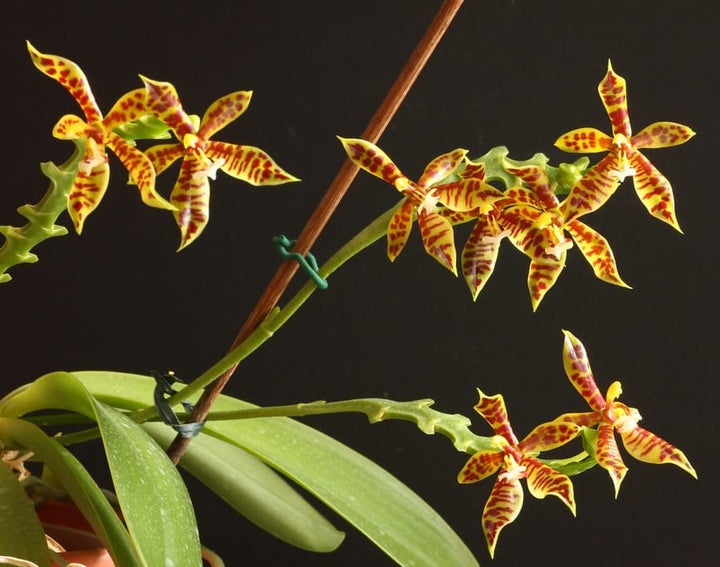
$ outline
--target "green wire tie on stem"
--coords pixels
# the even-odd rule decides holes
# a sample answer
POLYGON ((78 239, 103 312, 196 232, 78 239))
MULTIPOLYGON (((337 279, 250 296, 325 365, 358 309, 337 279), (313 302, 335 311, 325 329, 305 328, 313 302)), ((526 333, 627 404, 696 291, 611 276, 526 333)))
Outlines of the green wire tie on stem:
POLYGON ((290 240, 284 235, 280 235, 273 238, 273 241, 280 255, 285 259, 289 259, 296 260, 314 281, 317 287, 324 290, 328 288, 328 284, 327 280, 321 277, 318 272, 319 268, 314 256, 309 251, 305 257, 296 252, 290 252, 289 250, 296 242, 296 240, 290 240))
MULTIPOLYGON (((205 422, 181 423, 177 416, 168 403, 166 396, 172 396, 178 392, 172 388, 172 384, 176 382, 184 382, 175 376, 174 372, 170 371, 164 374, 153 371, 152 375, 156 382, 153 395, 155 405, 163 422, 171 427, 180 435, 187 438, 193 438, 199 434, 205 422)), ((182 402, 183 407, 189 412, 193 410, 193 404, 186 402, 182 402)))

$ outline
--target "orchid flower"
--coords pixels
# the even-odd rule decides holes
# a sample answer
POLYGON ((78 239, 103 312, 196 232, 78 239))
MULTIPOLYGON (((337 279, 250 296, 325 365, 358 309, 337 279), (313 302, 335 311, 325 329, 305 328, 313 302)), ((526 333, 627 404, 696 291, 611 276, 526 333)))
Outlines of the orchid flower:
POLYGON ((508 172, 521 178, 528 187, 510 187, 506 193, 508 201, 499 203, 502 208, 497 221, 506 231, 508 237, 514 245, 531 259, 528 282, 533 310, 537 309, 543 297, 556 281, 564 267, 567 251, 575 242, 598 278, 606 282, 623 287, 628 287, 619 276, 612 251, 606 239, 590 227, 576 219, 565 220, 557 197, 552 190, 548 176, 542 168, 533 165, 515 168, 507 167, 508 172), (571 237, 566 239, 565 232, 571 237))
POLYGON ((350 159, 361 168, 392 185, 405 196, 389 223, 387 237, 388 241, 387 254, 391 261, 395 260, 407 242, 411 231, 414 215, 416 215, 425 251, 456 276, 456 253, 452 223, 442 214, 440 205, 456 212, 466 212, 485 206, 487 199, 494 197, 485 192, 478 179, 466 178, 440 185, 436 185, 451 174, 463 163, 467 150, 459 149, 438 156, 428 164, 418 181, 414 182, 404 175, 389 157, 373 143, 360 139, 339 138, 350 159))
POLYGON ((568 377, 577 390, 592 408, 593 412, 563 414, 555 420, 587 427, 598 426, 596 457, 598 464, 607 470, 614 485, 616 498, 622 481, 628 470, 622 459, 614 435, 615 431, 619 434, 625 448, 635 459, 654 464, 672 463, 697 478, 696 472, 682 451, 661 438, 637 425, 641 417, 638 410, 616 401, 622 391, 620 382, 616 381, 609 388, 604 398, 595 382, 586 351, 581 342, 568 331, 563 331, 565 335, 563 354, 564 367, 568 377))
POLYGON ((154 191, 155 173, 151 161, 137 148, 113 132, 114 128, 137 119, 143 115, 145 93, 143 88, 131 91, 119 99, 104 119, 84 74, 75 63, 62 57, 40 53, 27 41, 27 47, 33 62, 40 71, 59 82, 79 104, 86 120, 74 115, 64 115, 53 129, 53 135, 60 139, 85 139, 85 151, 73 185, 68 196, 67 208, 79 235, 87 216, 96 209, 104 195, 109 183, 109 168, 106 147, 114 152, 128 171, 132 182, 137 185, 143 202, 150 206, 171 210, 175 208, 154 191))
POLYGON ((168 125, 173 131, 180 143, 156 145, 146 151, 158 174, 182 157, 182 163, 179 176, 172 190, 170 200, 175 206, 174 216, 181 233, 180 249, 186 246, 199 236, 209 220, 210 178, 214 179, 218 169, 236 178, 257 186, 276 185, 299 180, 278 166, 268 154, 256 147, 209 140, 215 133, 243 114, 250 101, 252 91, 238 91, 220 98, 211 104, 197 127, 183 109, 174 86, 169 83, 154 81, 145 77, 141 77, 146 87, 147 95, 146 103, 148 112, 168 125))
POLYGON ((540 500, 549 494, 556 496, 575 514, 576 510, 572 483, 566 475, 556 471, 536 458, 535 453, 556 448, 575 438, 582 428, 570 422, 550 422, 539 425, 523 441, 518 441, 511 427, 502 395, 487 396, 478 390, 480 398, 475 410, 486 420, 496 434, 492 441, 496 449, 482 450, 474 454, 467 462, 458 475, 458 483, 472 483, 482 480, 500 470, 483 513, 482 524, 490 554, 492 557, 501 529, 516 519, 522 508, 524 494, 519 480, 525 477, 531 494, 540 500))
POLYGON ((626 83, 624 78, 614 73, 609 61, 608 70, 598 89, 612 126, 612 137, 594 128, 585 127, 573 130, 560 137, 555 144, 559 149, 576 153, 609 152, 574 185, 564 203, 565 217, 568 221, 597 209, 606 202, 626 176, 632 176, 636 192, 643 204, 652 216, 664 221, 680 231, 675 215, 673 194, 670 183, 639 150, 645 148, 662 148, 681 144, 689 140, 695 133, 686 126, 672 122, 657 122, 648 126, 633 137, 627 107, 626 83))

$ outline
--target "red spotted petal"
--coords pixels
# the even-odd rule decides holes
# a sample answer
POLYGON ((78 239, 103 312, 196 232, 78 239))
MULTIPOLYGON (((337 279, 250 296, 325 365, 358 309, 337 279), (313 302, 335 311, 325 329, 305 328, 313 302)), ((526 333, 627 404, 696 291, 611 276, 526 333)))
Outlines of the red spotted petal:
POLYGON ((394 261, 406 244, 413 224, 413 204, 409 199, 405 199, 398 208, 391 219, 388 226, 387 241, 388 241, 387 250, 387 254, 390 260, 394 261))
POLYGON ((149 158, 155 169, 156 174, 159 174, 170 166, 178 159, 184 156, 185 150, 182 144, 162 144, 151 147, 145 151, 146 156, 149 158))
POLYGON ((459 176, 463 179, 477 179, 481 181, 485 181, 486 177, 486 171, 484 163, 467 163, 463 169, 463 170, 459 172, 459 176))
POLYGON ((89 125, 80 118, 74 115, 65 115, 55 125, 52 132, 54 137, 58 139, 65 140, 88 138, 92 137, 97 142, 101 142, 104 136, 103 131, 95 127, 89 125))
POLYGON ((647 148, 663 148, 683 144, 696 134, 688 127, 681 124, 670 122, 657 122, 648 126, 631 138, 630 143, 634 149, 647 148))
POLYGON ((619 159, 612 151, 604 157, 593 167, 588 170, 575 184, 560 207, 566 222, 596 210, 604 204, 612 195, 621 183, 616 173, 621 169, 619 159))
POLYGON ((507 203, 502 203, 498 206, 528 205, 537 209, 543 209, 543 206, 534 190, 523 187, 510 187, 504 194, 507 199, 507 203))
POLYGON ((633 151, 629 157, 629 161, 635 172, 633 178, 635 189, 641 201, 652 216, 669 224, 678 231, 682 232, 678 224, 675 214, 674 200, 671 186, 669 182, 653 165, 647 158, 638 151, 633 151))
POLYGON ((568 377, 576 389, 587 402, 594 411, 601 412, 606 407, 606 402, 604 397, 598 388, 594 379, 586 351, 582 343, 569 331, 563 330, 565 337, 563 351, 563 358, 564 368, 568 377))
POLYGON ((421 213, 418 218, 418 226, 420 230, 422 241, 426 252, 455 275, 457 275, 456 260, 456 251, 454 243, 454 234, 452 225, 449 220, 437 213, 421 213))
POLYGON ((495 203, 503 199, 505 194, 488 184, 474 178, 470 178, 437 186, 433 190, 440 203, 455 212, 465 212, 475 210, 480 214, 485 214, 492 210, 495 203))
POLYGON ((141 75, 141 77, 146 88, 146 103, 148 112, 163 122, 174 131, 174 132, 181 141, 186 134, 193 134, 196 132, 193 123, 183 109, 175 88, 172 84, 165 82, 155 81, 141 75))
POLYGON ((59 82, 73 97, 81 107, 88 123, 95 123, 102 121, 102 116, 86 77, 80 68, 73 62, 62 57, 42 53, 35 49, 28 41, 27 48, 36 67, 45 74, 59 82))
POLYGON ((358 138, 347 139, 339 137, 348 156, 356 165, 368 172, 394 185, 397 180, 405 177, 402 173, 387 155, 378 147, 370 142, 358 138))
POLYGON ((598 278, 606 282, 623 287, 629 287, 620 277, 612 251, 606 239, 591 228, 580 221, 576 219, 569 222, 565 227, 568 232, 576 243, 598 278))
POLYGON ((563 421, 555 420, 555 421, 544 423, 535 428, 519 443, 518 447, 523 453, 548 451, 561 446, 573 439, 582 431, 580 426, 570 421, 563 421))
POLYGON ((213 160, 224 160, 219 168, 226 173, 236 178, 257 186, 276 185, 299 180, 280 168, 270 156, 258 148, 252 146, 238 145, 221 142, 209 141, 205 152, 206 156, 213 160))
POLYGON ((568 132, 556 139, 555 146, 564 151, 574 153, 593 153, 607 151, 612 147, 612 137, 595 128, 583 127, 568 132))
POLYGON ((461 258, 463 274, 472 294, 473 300, 476 300, 480 292, 492 274, 496 263, 500 247, 501 237, 501 229, 493 216, 483 215, 477 221, 470 233, 463 250, 461 258))
POLYGON ((620 436, 627 451, 635 458, 641 461, 656 464, 661 464, 670 463, 679 467, 697 479, 697 474, 684 453, 666 441, 638 425, 626 431, 621 431, 620 436))
POLYGON ((505 168, 508 172, 521 178, 533 191, 543 209, 550 210, 559 207, 559 202, 550 185, 549 178, 543 169, 537 166, 532 165, 517 168, 509 167, 505 168))
POLYGON ((107 114, 103 120, 103 125, 107 130, 111 130, 123 124, 137 120, 148 113, 146 106, 146 89, 142 88, 128 92, 119 99, 107 114))
POLYGON ((478 390, 479 398, 479 402, 473 407, 488 423, 496 434, 505 438, 512 447, 517 446, 518 441, 511 427, 503 397, 501 394, 490 396, 485 395, 482 391, 478 390))
POLYGON ((205 113, 201 121, 198 133, 199 137, 205 140, 209 139, 217 132, 244 113, 248 106, 252 95, 252 91, 238 91, 220 98, 211 104, 205 113))
POLYGON ((441 181, 456 169, 463 161, 467 151, 463 149, 457 149, 441 155, 433 159, 426 167, 417 184, 422 188, 427 188, 441 181))
POLYGON ((76 178, 68 196, 68 203, 67 208, 75 227, 77 233, 81 234, 86 217, 96 209, 104 195, 109 183, 109 167, 106 156, 104 161, 88 170, 82 167, 78 171, 76 178))
POLYGON ((458 482, 463 484, 476 482, 482 480, 495 473, 502 465, 504 461, 504 451, 485 450, 475 453, 466 463, 458 475, 458 482))
POLYGON ((579 413, 570 413, 562 414, 553 421, 570 422, 582 427, 593 427, 603 420, 600 412, 581 412, 579 413))
POLYGON ((559 253, 559 258, 543 252, 541 256, 537 257, 531 259, 528 276, 528 288, 530 293, 532 309, 536 311, 545 295, 556 282, 565 266, 565 262, 567 250, 563 248, 559 253))
POLYGON ((628 469, 624 464, 619 451, 614 435, 613 424, 603 422, 598 427, 598 434, 596 450, 596 459, 599 465, 607 470, 615 488, 615 496, 617 497, 621 483, 625 476, 628 469))
POLYGON ((525 476, 530 492, 535 498, 542 499, 549 494, 558 497, 571 511, 575 516, 576 508, 574 497, 573 485, 569 478, 565 475, 556 471, 535 458, 527 456, 523 456, 519 464, 526 467, 525 476))
POLYGON ((599 83, 598 91, 601 97, 602 101, 612 125, 613 135, 621 134, 629 139, 631 136, 631 127, 628 114, 627 105, 627 92, 626 83, 624 78, 614 73, 610 61, 608 61, 608 69, 604 79, 599 83))
POLYGON ((485 507, 482 518, 483 528, 490 555, 493 557, 500 531, 507 525, 515 520, 521 511, 523 502, 523 492, 519 481, 506 481, 498 479, 495 483, 485 507))
POLYGON ((178 250, 182 249, 199 236, 207 224, 209 217, 209 204, 210 190, 208 178, 205 173, 206 165, 199 159, 193 156, 186 156, 182 163, 179 176, 171 194, 171 202, 176 208, 173 214, 181 233, 181 242, 178 250))

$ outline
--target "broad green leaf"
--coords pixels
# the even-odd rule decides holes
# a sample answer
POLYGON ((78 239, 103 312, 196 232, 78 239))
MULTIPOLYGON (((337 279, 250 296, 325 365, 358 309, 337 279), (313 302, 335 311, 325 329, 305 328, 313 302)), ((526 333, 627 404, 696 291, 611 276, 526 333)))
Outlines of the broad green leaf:
MULTIPOLYGON (((345 518, 400 565, 452 565, 456 567, 478 564, 462 541, 440 516, 418 496, 393 476, 370 460, 328 436, 289 418, 260 418, 227 422, 208 422, 203 431, 234 444, 252 453, 309 491, 345 518)), ((152 378, 136 375, 95 371, 74 373, 98 399, 122 408, 139 409, 149 405, 154 384, 152 378)), ((219 412, 256 407, 251 404, 222 395, 213 407, 219 412)))
POLYGON ((193 508, 183 481, 177 470, 154 440, 137 424, 116 410, 96 401, 79 380, 69 373, 56 372, 43 376, 7 400, 0 407, 4 414, 20 415, 41 409, 63 409, 74 411, 97 421, 103 441, 116 494, 123 512, 123 516, 138 554, 146 565, 196 566, 200 563, 201 551, 193 508))
MULTIPOLYGON (((200 434, 190 444, 180 463, 182 467, 209 487, 238 512, 269 533, 294 546, 311 551, 328 552, 337 548, 344 538, 344 534, 336 529, 272 469, 257 458, 236 446, 206 434, 200 434)), ((163 447, 167 447, 176 434, 172 429, 161 423, 148 423, 143 426, 163 447)))
MULTIPOLYGON (((31 561, 42 567, 49 567, 50 561, 44 531, 34 510, 33 504, 14 473, 4 464, 0 463, 0 555, 13 556, 31 561)), ((0 437, 3 437, 2 431, 0 437)))

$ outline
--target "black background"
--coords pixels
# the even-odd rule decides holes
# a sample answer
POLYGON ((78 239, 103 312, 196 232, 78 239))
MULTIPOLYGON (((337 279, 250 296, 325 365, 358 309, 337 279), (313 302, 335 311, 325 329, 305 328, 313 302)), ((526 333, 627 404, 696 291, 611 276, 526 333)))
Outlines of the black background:
MULTIPOLYGON (((541 150, 555 162, 576 159, 551 146, 561 133, 584 125, 610 130, 596 89, 609 61, 628 80, 630 116, 636 132, 653 121, 670 120, 689 125, 699 134, 684 146, 646 153, 673 184, 683 236, 645 213, 628 180, 603 209, 586 220, 612 243, 622 276, 634 289, 619 289, 596 280, 577 249, 572 250, 562 277, 533 315, 526 287, 527 259, 505 241, 494 276, 475 304, 465 286, 423 253, 416 229, 407 248, 393 265, 379 242, 332 277, 329 290, 317 294, 267 345, 245 362, 227 391, 261 405, 382 395, 396 399, 435 398, 437 409, 471 415, 477 388, 504 394, 517 435, 563 412, 586 410, 561 369, 562 327, 571 330, 585 343, 601 390, 620 378, 625 402, 642 410, 642 425, 683 449, 699 472, 698 482, 675 467, 650 466, 625 457, 630 470, 616 502, 607 473, 598 467, 575 479, 577 520, 555 499, 539 501, 527 495, 521 516, 501 534, 494 565, 584 563, 590 565, 712 565, 718 562, 715 468, 717 461, 717 245, 718 17, 710 2, 549 2, 468 0, 380 143, 405 173, 416 179, 429 159, 456 147, 469 148, 472 158, 501 143, 519 160, 541 150)), ((55 369, 112 369, 134 372, 171 368, 184 377, 195 376, 222 355, 279 263, 270 239, 277 234, 297 235, 345 158, 335 135, 358 137, 440 5, 438 0, 308 1, 244 0, 236 2, 56 2, 14 4, 15 16, 3 17, 3 184, 0 214, 2 224, 22 224, 14 208, 39 199, 47 186, 37 163, 66 160, 71 145, 51 138, 50 129, 62 114, 80 112, 68 93, 32 66, 23 41, 29 38, 39 50, 65 56, 82 66, 104 111, 125 91, 140 86, 137 74, 174 82, 188 112, 200 114, 217 97, 242 88, 255 91, 249 111, 217 136, 221 140, 260 146, 303 182, 276 188, 256 189, 221 174, 212 184, 211 221, 200 240, 176 254, 179 237, 170 214, 144 207, 115 158, 111 158, 111 186, 101 206, 86 222, 83 235, 51 239, 37 248, 39 263, 11 269, 14 280, 0 288, 3 381, 11 388, 55 369)), ((460 487, 454 477, 466 459, 441 437, 426 437, 407 423, 368 424, 354 415, 306 419, 386 466, 433 505, 463 537, 483 564, 490 564, 479 521, 492 481, 460 487)), ((204 543, 224 555, 227 564, 382 565, 390 562, 352 528, 339 552, 324 557, 294 550, 254 528, 206 490, 190 480, 204 543)), ((397 200, 391 187, 361 173, 312 251, 321 260, 397 200)), ((174 175, 160 176, 158 190, 167 196, 174 175)), ((475 415, 475 432, 489 434, 489 428, 475 415)))

